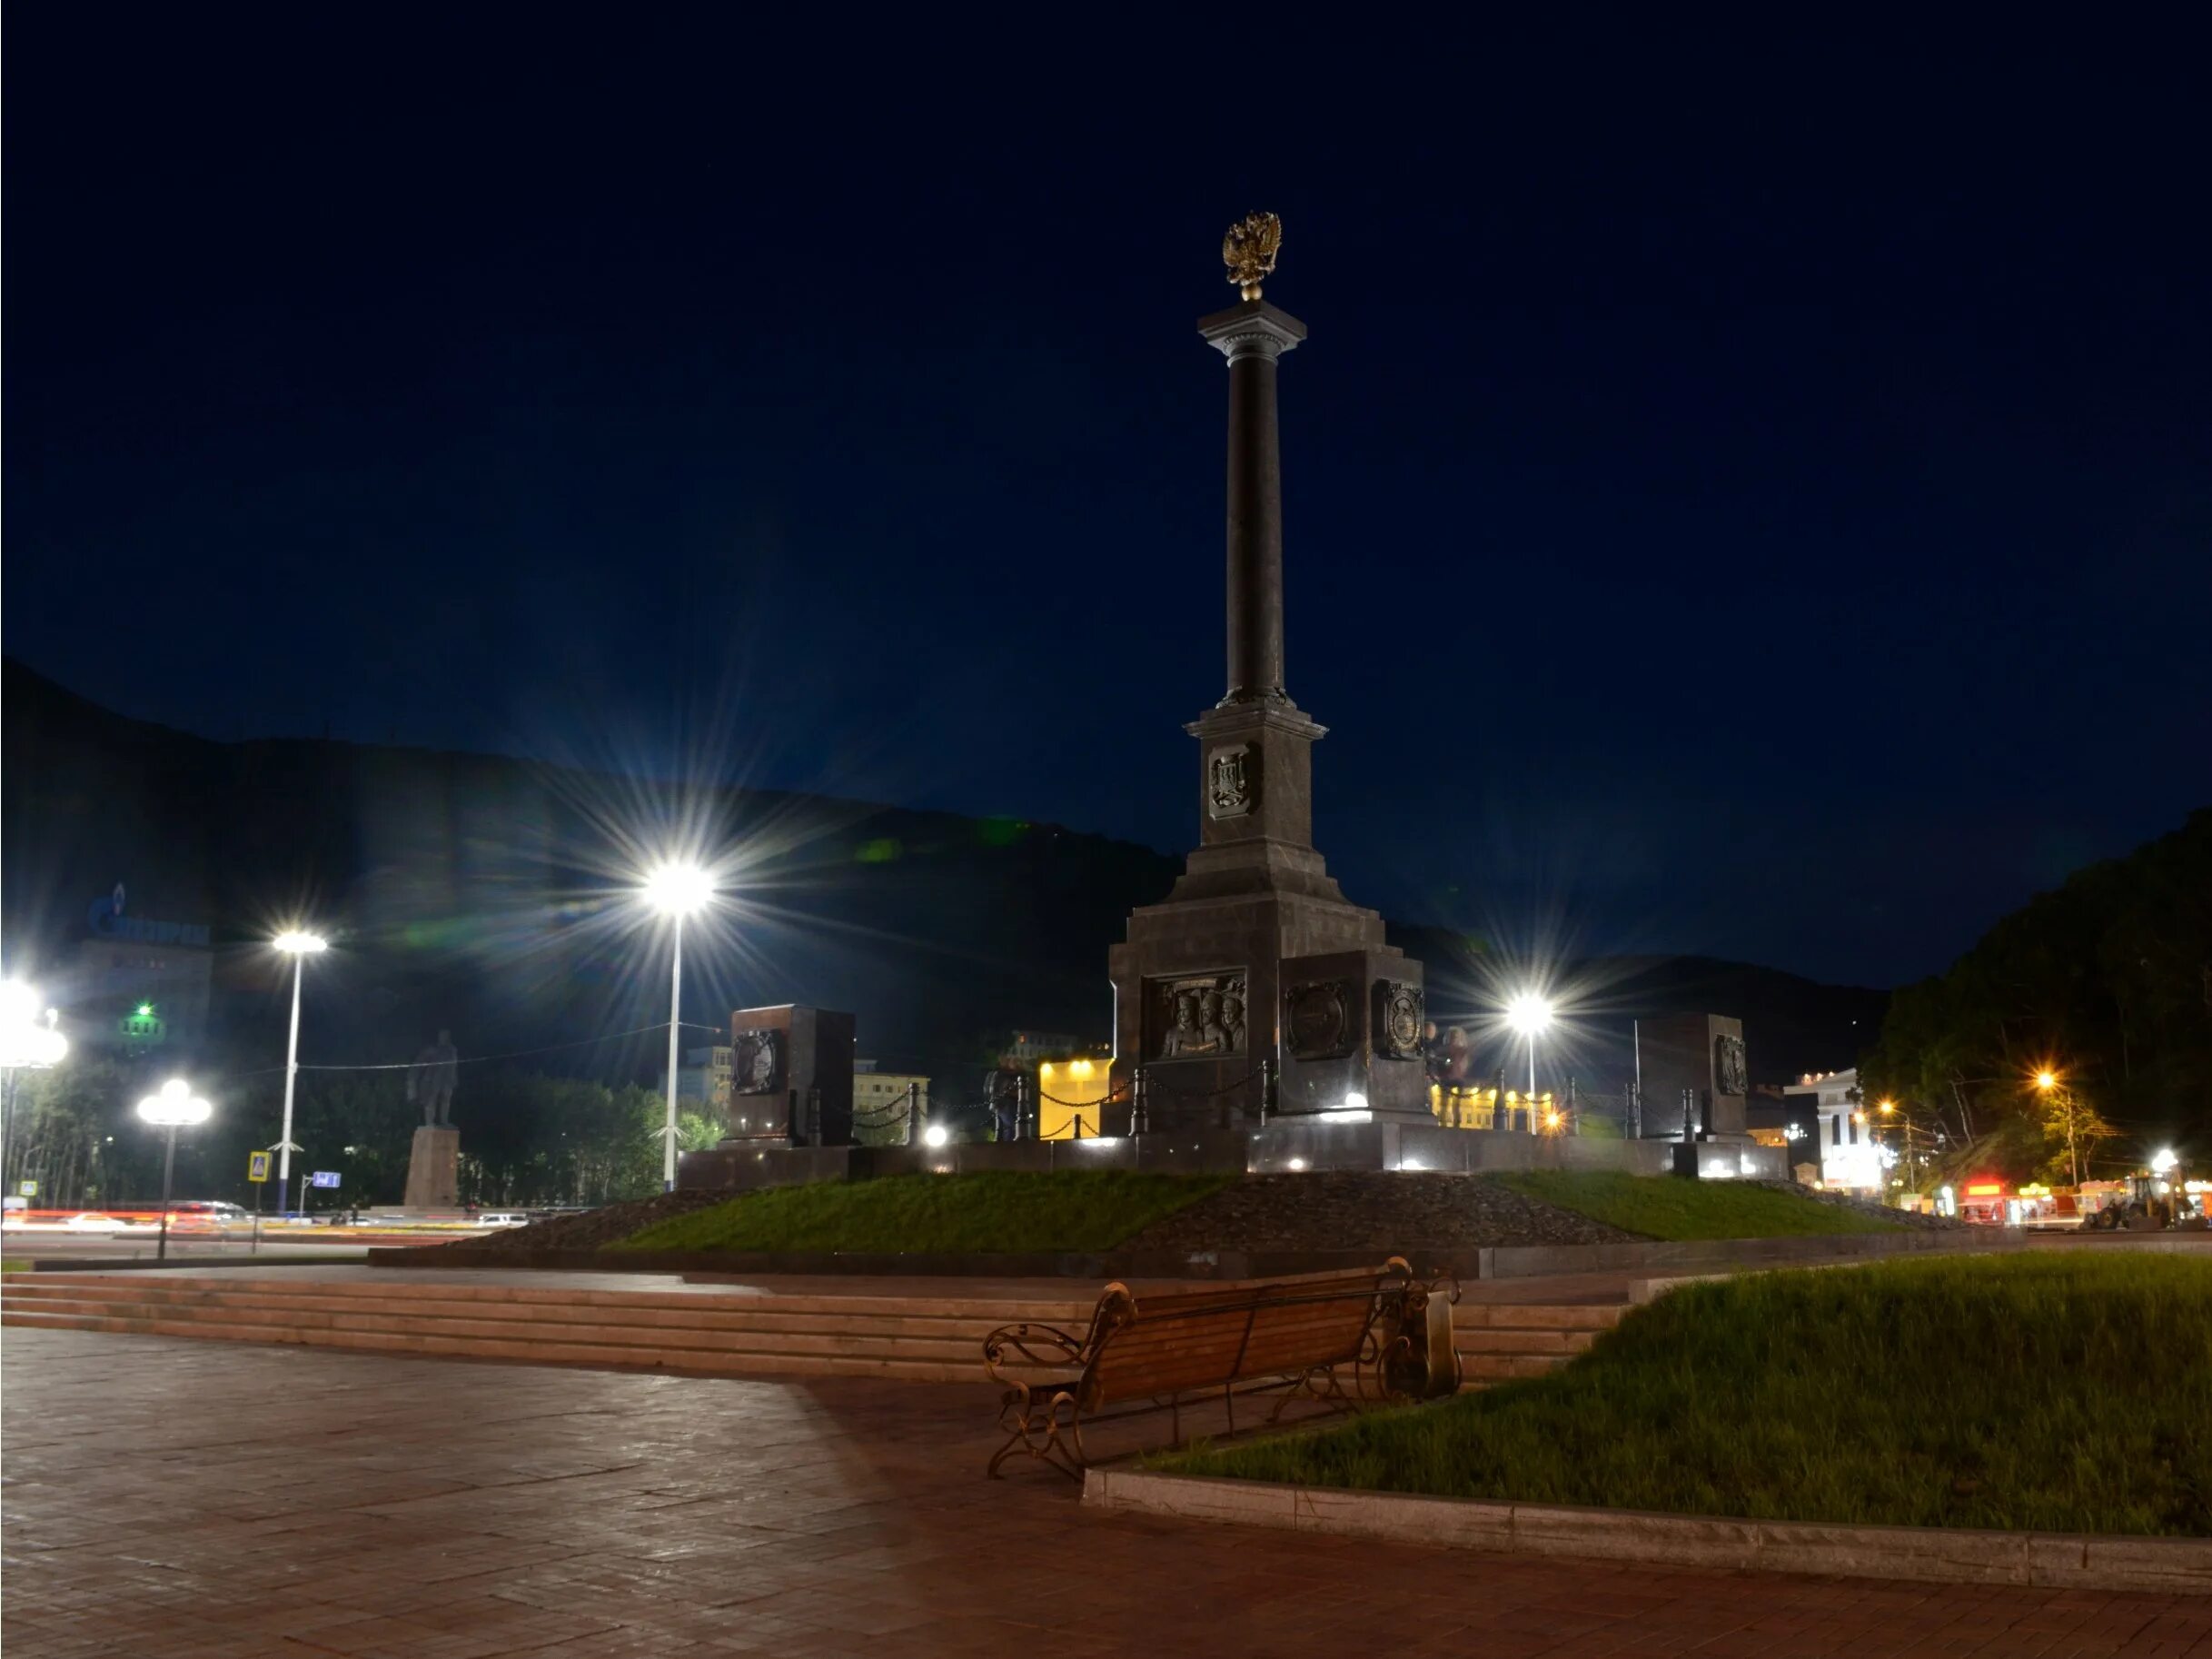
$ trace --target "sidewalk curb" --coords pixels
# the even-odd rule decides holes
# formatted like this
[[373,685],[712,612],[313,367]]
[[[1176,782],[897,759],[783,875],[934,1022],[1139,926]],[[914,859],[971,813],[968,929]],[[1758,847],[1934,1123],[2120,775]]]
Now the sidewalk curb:
[[1588,1507],[1513,1504],[1166,1475],[1095,1466],[1086,1473],[1082,1502],[1088,1507],[1515,1554],[1622,1561],[1723,1570],[1901,1580],[2212,1594],[2212,1539],[2125,1535],[2062,1535],[1888,1526],[1862,1526],[1680,1515]]

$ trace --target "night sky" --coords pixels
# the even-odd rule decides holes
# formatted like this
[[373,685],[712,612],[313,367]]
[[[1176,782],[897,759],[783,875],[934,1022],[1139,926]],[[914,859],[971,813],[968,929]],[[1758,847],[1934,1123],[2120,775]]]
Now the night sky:
[[908,36],[841,7],[812,35],[765,33],[746,7],[144,10],[46,5],[11,12],[6,67],[6,650],[87,697],[212,736],[320,735],[512,752],[1062,822],[1182,851],[1195,839],[1189,720],[1221,695],[1223,366],[1192,323],[1234,301],[1216,253],[1224,225],[1253,207],[1284,215],[1284,260],[1266,293],[1313,330],[1283,368],[1291,693],[1333,732],[1316,752],[1316,837],[1349,894],[1394,916],[1570,949],[1700,951],[1873,985],[1934,972],[2030,892],[2166,830],[2212,798],[2212,273],[2201,42],[2169,36],[1800,35],[1392,25],[1387,36],[1215,9],[1152,33],[1119,15],[1028,11],[965,37],[947,14]]

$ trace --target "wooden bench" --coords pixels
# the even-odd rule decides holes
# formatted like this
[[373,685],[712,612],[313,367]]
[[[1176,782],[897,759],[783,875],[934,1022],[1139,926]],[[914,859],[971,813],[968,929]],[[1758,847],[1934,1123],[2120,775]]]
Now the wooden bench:
[[1079,1478],[1087,1460],[1081,1437],[1086,1426],[1161,1411],[1172,1414],[1174,1444],[1180,1445],[1180,1406],[1220,1394],[1234,1434],[1237,1395],[1280,1391],[1270,1422],[1294,1398],[1312,1397],[1338,1407],[1431,1397],[1456,1390],[1460,1376],[1450,1327],[1456,1285],[1417,1281],[1404,1259],[1393,1257],[1377,1270],[1350,1275],[1318,1275],[1255,1286],[1210,1286],[1136,1296],[1119,1282],[1106,1286],[1082,1336],[1043,1324],[1017,1324],[994,1330],[983,1344],[986,1373],[1004,1388],[999,1421],[1009,1435],[987,1465],[992,1477],[1009,1455],[1023,1451]]

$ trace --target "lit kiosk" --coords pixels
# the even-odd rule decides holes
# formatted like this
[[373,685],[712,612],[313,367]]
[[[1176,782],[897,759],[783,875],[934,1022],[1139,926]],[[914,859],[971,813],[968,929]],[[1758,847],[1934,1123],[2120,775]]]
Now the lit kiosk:
[[1306,338],[1306,325],[1261,298],[1261,280],[1273,272],[1282,228],[1274,214],[1253,214],[1229,231],[1223,253],[1242,303],[1200,321],[1199,335],[1226,358],[1229,384],[1226,527],[1226,691],[1217,705],[1185,729],[1197,740],[1200,842],[1166,900],[1135,911],[1108,960],[1116,997],[1116,1085],[1145,1072],[1136,1128],[1157,1132],[1255,1126],[1264,1114],[1344,1122],[1433,1123],[1420,1048],[1423,1016],[1422,969],[1387,943],[1379,913],[1347,903],[1311,840],[1311,745],[1325,733],[1287,695],[1285,678],[1283,550],[1276,384],[1280,359]]

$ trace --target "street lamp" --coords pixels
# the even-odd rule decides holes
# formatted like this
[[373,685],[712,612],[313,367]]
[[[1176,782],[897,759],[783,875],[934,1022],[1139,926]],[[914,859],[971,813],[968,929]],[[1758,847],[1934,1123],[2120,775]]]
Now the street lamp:
[[136,1111],[145,1122],[166,1129],[162,1217],[156,1260],[165,1260],[166,1234],[170,1209],[175,1140],[178,1127],[203,1124],[213,1112],[209,1101],[193,1097],[188,1085],[183,1079],[172,1079],[156,1094],[141,1099]]
[[276,949],[293,956],[295,967],[292,1004],[282,1130],[278,1145],[280,1211],[287,1187],[290,1151],[296,1149],[292,1137],[296,1079],[302,982],[305,957],[328,949],[328,939],[313,933],[297,929],[280,933],[272,942]]
[[2051,1070],[2047,1068],[2037,1071],[2033,1079],[2035,1088],[2039,1091],[2048,1093],[2056,1088],[2058,1083],[2057,1075]]
[[1536,1069],[1536,1038],[1552,1022],[1552,1008],[1548,999],[1533,993],[1525,993],[1515,998],[1508,1006],[1507,1018],[1510,1027],[1527,1038],[1529,1049],[1528,1123],[1533,1133],[1535,1127]]
[[18,1072],[25,1069],[49,1069],[65,1057],[69,1041],[57,1029],[58,1010],[49,1007],[40,1015],[41,996],[36,989],[17,980],[0,984],[0,1169],[5,1169],[8,1137],[12,1129]]
[[715,894],[710,875],[695,864],[665,862],[649,874],[643,891],[649,902],[671,919],[674,929],[667,1089],[667,1112],[664,1131],[664,1191],[675,1190],[678,1138],[677,1116],[680,1024],[681,940],[684,918],[709,904]]

